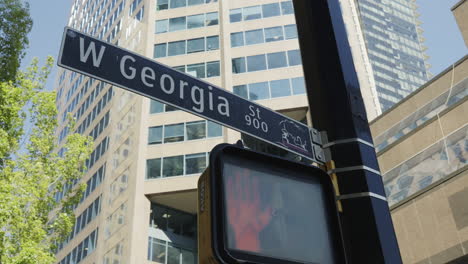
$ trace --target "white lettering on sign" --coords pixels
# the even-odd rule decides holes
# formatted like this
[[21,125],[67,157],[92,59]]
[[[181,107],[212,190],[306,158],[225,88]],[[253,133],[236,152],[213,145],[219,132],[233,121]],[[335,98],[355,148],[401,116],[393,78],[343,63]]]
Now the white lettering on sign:
[[91,41],[85,53],[84,49],[85,51],[84,42],[84,38],[80,37],[80,61],[84,63],[87,63],[88,58],[90,54],[92,54],[93,66],[95,67],[99,67],[105,50],[106,49],[105,45],[100,47],[99,55],[96,54],[96,50],[95,43]]
[[261,120],[260,114],[260,110],[259,108],[252,105],[249,106],[250,113],[246,115],[245,116],[246,123],[248,126],[252,126],[256,129],[260,129],[264,132],[267,133],[268,131],[268,125],[266,122],[262,121]]
[[[205,87],[201,87],[194,85],[190,87],[188,82],[181,80],[175,80],[170,74],[166,73],[162,74],[158,81],[157,73],[154,69],[144,66],[138,76],[140,77],[141,81],[147,88],[155,88],[155,83],[159,82],[160,89],[167,95],[178,94],[180,99],[189,98],[194,105],[191,109],[199,113],[204,113],[207,109],[210,111],[215,111],[219,114],[230,118],[230,108],[228,100],[222,96],[215,97],[212,92],[214,87],[209,86]],[[135,58],[129,55],[124,55],[120,61],[120,72],[122,76],[129,80],[135,79],[139,70],[134,66],[138,64]],[[207,99],[207,107],[205,104]]]
[[135,62],[135,59],[132,57],[128,55],[124,55],[120,63],[120,69],[121,73],[125,78],[130,80],[135,78],[136,74],[136,69],[132,67],[128,67],[131,73],[130,74],[130,75],[126,72],[124,67],[127,60],[132,60],[130,61]]

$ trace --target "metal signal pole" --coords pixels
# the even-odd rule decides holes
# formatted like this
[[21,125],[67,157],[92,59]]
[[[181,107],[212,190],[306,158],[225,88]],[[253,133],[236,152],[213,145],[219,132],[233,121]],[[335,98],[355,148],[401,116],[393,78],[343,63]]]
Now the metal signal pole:
[[342,206],[341,220],[347,257],[350,263],[357,264],[398,264],[402,262],[381,176],[355,69],[340,7],[339,0],[293,0],[309,103],[314,128],[327,133],[329,143],[324,146],[329,146],[335,166],[329,173],[336,174],[340,193],[338,197]]

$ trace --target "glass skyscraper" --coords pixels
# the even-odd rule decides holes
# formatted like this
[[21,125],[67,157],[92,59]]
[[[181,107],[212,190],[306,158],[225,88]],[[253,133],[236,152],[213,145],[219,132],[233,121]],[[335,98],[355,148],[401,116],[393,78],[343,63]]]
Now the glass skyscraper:
[[366,44],[367,51],[372,68],[379,101],[382,111],[386,110],[426,82],[428,79],[428,65],[425,60],[427,57],[424,53],[425,48],[422,44],[424,39],[421,35],[422,31],[418,26],[419,22],[417,19],[415,0],[356,0],[358,4],[362,28]]

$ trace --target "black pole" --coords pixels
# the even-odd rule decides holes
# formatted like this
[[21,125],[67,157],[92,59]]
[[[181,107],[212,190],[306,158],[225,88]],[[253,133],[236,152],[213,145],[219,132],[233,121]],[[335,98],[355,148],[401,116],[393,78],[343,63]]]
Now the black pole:
[[312,117],[313,127],[318,130],[327,132],[332,158],[335,164],[335,168],[332,172],[336,173],[340,194],[339,198],[343,209],[341,216],[346,252],[349,263],[356,264],[398,264],[402,262],[398,246],[379,168],[356,73],[353,62],[341,11],[339,0],[293,0],[309,103]]

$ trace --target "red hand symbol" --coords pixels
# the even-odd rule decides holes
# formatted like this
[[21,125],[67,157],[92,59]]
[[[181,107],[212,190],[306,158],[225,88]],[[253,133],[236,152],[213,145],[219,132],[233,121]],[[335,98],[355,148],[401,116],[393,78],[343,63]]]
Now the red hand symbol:
[[234,238],[236,249],[258,252],[260,251],[260,247],[259,234],[271,220],[271,216],[272,208],[269,206],[263,209],[261,207],[259,191],[259,183],[258,178],[249,176],[248,170],[243,170],[228,178],[227,185],[227,195],[228,221],[234,232]]

